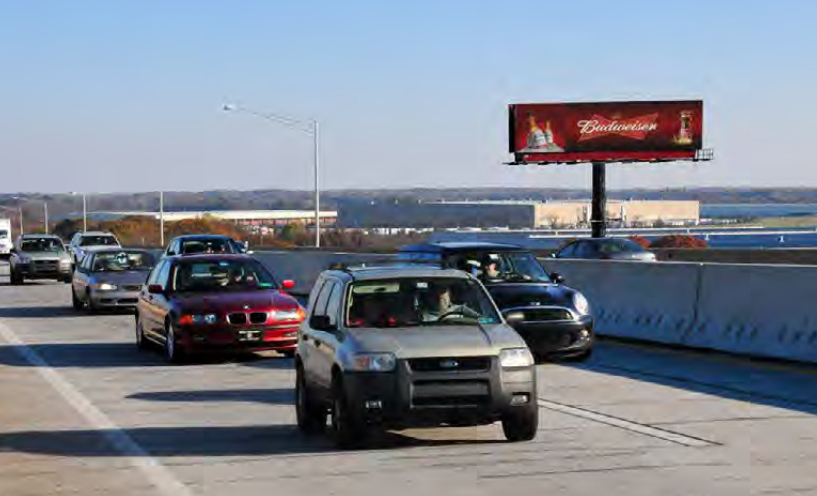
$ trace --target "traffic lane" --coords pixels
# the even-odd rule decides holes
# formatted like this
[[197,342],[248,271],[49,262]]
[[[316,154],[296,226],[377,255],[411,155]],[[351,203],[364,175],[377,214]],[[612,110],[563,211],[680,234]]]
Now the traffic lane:
[[[272,355],[259,359],[215,359],[180,367],[165,365],[157,353],[138,353],[132,343],[132,316],[88,316],[81,314],[67,318],[54,309],[63,298],[68,306],[70,295],[60,285],[43,285],[24,288],[0,288],[0,319],[34,349],[39,350],[55,370],[142,447],[184,483],[206,494],[267,493],[272,482],[282,490],[317,491],[330,486],[339,494],[376,490],[412,493],[423,486],[456,494],[486,494],[511,489],[547,490],[556,494],[589,494],[614,486],[633,494],[748,494],[747,451],[735,453],[723,447],[691,448],[667,440],[569,414],[543,408],[541,430],[534,443],[504,444],[499,427],[414,430],[389,434],[377,441],[377,449],[338,454],[325,438],[305,439],[296,432],[292,402],[292,362]],[[100,430],[91,427],[55,430],[34,426],[2,434],[0,444],[15,452],[85,459],[117,457],[116,449],[85,442]],[[569,404],[575,389],[584,389],[587,396],[596,396],[599,383],[615,395],[645,386],[641,381],[558,364],[539,367],[543,398]],[[656,392],[655,402],[675,406],[674,395],[683,394],[680,389],[668,388]],[[33,369],[28,365],[3,357],[0,366],[20,370]],[[22,309],[41,308],[40,312]]]

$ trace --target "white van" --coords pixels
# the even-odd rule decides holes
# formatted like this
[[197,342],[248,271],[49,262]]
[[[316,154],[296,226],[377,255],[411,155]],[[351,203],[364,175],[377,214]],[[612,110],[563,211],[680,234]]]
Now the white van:
[[11,220],[6,218],[0,218],[0,259],[8,259],[10,255],[10,251],[12,247],[12,243]]

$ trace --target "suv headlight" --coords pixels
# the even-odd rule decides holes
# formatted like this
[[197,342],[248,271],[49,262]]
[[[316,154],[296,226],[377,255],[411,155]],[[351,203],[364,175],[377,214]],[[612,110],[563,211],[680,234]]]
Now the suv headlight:
[[396,367],[396,357],[390,353],[362,353],[354,356],[353,363],[353,369],[357,371],[374,372],[388,372],[393,371]]
[[534,359],[530,351],[526,348],[512,348],[508,349],[504,349],[500,351],[499,358],[500,364],[502,368],[525,367],[530,366],[534,364]]
[[574,307],[579,314],[584,315],[589,314],[589,304],[586,298],[582,294],[577,292],[573,296],[573,303]]
[[24,255],[20,255],[18,258],[18,262],[22,264],[26,264],[30,263],[30,259],[31,260],[28,256]]

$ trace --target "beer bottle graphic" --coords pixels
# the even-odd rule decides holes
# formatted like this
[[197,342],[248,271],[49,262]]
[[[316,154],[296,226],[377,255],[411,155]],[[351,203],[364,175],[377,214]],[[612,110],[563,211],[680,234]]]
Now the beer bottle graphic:
[[[529,126],[529,130],[527,138],[527,149],[544,149],[548,147],[548,137],[546,134],[537,123],[535,118],[530,112],[528,115]],[[549,121],[547,127],[550,134],[550,142],[552,142],[552,133],[549,128]]]

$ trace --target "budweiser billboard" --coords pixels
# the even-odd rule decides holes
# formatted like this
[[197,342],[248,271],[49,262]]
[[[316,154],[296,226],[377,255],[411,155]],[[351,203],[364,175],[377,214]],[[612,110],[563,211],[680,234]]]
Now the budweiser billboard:
[[703,107],[702,101],[656,101],[644,102],[557,103],[553,104],[510,104],[510,152],[514,154],[517,162],[643,161],[656,160],[676,160],[693,158],[702,147],[702,129]]

